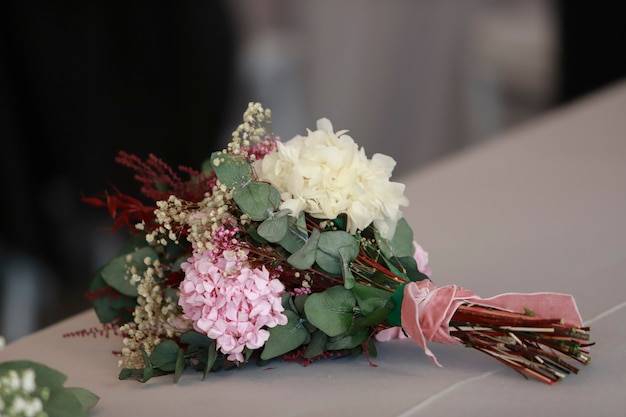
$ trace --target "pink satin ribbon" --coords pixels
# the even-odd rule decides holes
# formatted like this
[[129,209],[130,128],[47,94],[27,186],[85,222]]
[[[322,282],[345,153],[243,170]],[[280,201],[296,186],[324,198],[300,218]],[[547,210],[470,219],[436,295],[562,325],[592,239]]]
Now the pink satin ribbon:
[[402,328],[396,327],[383,330],[377,334],[376,339],[380,341],[386,341],[396,338],[402,337],[402,329],[422,347],[427,355],[439,366],[441,366],[432,352],[427,346],[427,341],[450,344],[461,344],[461,342],[449,334],[449,322],[460,305],[467,303],[496,308],[507,311],[523,313],[527,309],[532,310],[537,317],[563,319],[566,323],[576,326],[582,326],[582,319],[572,295],[557,293],[506,293],[489,298],[483,299],[471,291],[455,285],[437,287],[429,279],[416,282],[411,282],[405,286],[401,310],[401,318]]

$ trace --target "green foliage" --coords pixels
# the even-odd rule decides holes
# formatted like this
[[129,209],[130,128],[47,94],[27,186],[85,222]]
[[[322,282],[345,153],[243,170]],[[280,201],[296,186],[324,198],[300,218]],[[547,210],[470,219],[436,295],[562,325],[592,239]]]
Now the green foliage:
[[16,396],[28,395],[41,400],[44,412],[50,417],[88,417],[88,411],[96,405],[99,400],[97,395],[83,388],[75,387],[64,387],[66,375],[41,363],[27,360],[19,360],[0,363],[0,377],[4,376],[11,371],[15,371],[19,374],[30,369],[35,373],[35,391],[29,394],[22,393],[22,388],[15,392],[2,391],[4,401],[11,401]]
[[277,357],[301,346],[309,337],[309,333],[303,325],[299,316],[293,312],[288,310],[284,312],[288,319],[288,323],[285,325],[277,326],[269,329],[270,337],[266,342],[260,357],[265,360]]
[[341,286],[335,286],[329,288],[322,292],[310,294],[304,306],[307,319],[315,326],[331,337],[337,336],[347,332],[351,325],[353,317],[356,300],[351,291]]
[[257,231],[259,235],[269,242],[274,243],[279,242],[285,238],[289,228],[289,216],[290,210],[282,210],[276,213],[273,212],[258,226]]
[[[109,287],[98,272],[92,280],[89,287],[89,291],[94,297],[91,302],[95,312],[98,318],[101,323],[110,323],[118,321],[121,323],[126,323],[132,320],[132,312],[137,304],[136,297],[129,297],[122,294]],[[99,297],[95,295],[101,294]]]
[[313,229],[305,244],[297,251],[290,256],[287,260],[292,266],[298,269],[303,270],[311,268],[315,262],[318,244],[321,234],[318,229]]
[[250,165],[244,158],[230,154],[221,152],[213,152],[210,158],[210,163],[220,182],[230,189],[239,189],[245,186],[251,180],[253,173],[252,168]]
[[99,274],[104,281],[113,288],[122,294],[132,297],[138,296],[136,283],[130,281],[131,275],[131,271],[140,275],[149,267],[145,261],[147,257],[152,261],[158,259],[158,255],[153,247],[145,246],[135,250],[131,253],[120,255],[114,258],[106,265],[102,268]]
[[340,275],[345,269],[345,265],[355,259],[359,252],[359,246],[354,236],[344,231],[328,231],[321,233],[316,255],[316,263],[325,271],[334,275]]
[[233,198],[243,213],[248,214],[253,221],[262,221],[269,217],[280,205],[280,194],[275,188],[268,184],[263,182],[252,181],[234,190]]

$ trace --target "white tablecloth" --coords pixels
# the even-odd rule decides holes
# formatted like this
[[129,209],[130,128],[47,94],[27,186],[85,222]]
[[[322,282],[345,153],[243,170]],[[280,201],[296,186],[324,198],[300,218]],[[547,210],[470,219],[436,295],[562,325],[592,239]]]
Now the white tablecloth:
[[102,397],[91,413],[95,416],[125,416],[130,415],[173,416],[213,415],[220,416],[363,416],[387,417],[475,415],[479,416],[626,416],[626,242],[626,83],[620,83],[583,101],[557,111],[491,141],[433,164],[404,178],[411,207],[404,211],[420,243],[430,252],[434,283],[441,285],[453,283],[469,288],[485,297],[504,292],[558,291],[573,294],[597,344],[592,349],[592,364],[552,387],[523,377],[476,351],[458,346],[430,344],[444,368],[437,368],[410,339],[378,345],[379,354],[372,367],[364,357],[316,362],[310,366],[276,362],[264,367],[248,366],[241,369],[211,374],[203,382],[199,373],[186,372],[176,386],[170,376],[155,378],[146,383],[118,380],[117,359],[112,352],[121,348],[119,336],[62,337],[66,334],[98,326],[91,310],[12,343],[0,352],[0,361],[23,358],[41,361],[69,375],[67,385],[87,388]]

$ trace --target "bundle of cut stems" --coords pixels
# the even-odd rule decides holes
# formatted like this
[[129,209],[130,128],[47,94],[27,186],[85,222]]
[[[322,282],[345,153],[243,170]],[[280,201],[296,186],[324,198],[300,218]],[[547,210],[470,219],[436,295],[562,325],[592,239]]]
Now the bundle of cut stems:
[[551,385],[562,379],[570,373],[578,373],[577,364],[587,365],[590,361],[589,348],[594,343],[590,343],[589,327],[580,327],[566,323],[559,319],[547,319],[536,317],[528,310],[525,315],[471,304],[464,304],[457,309],[450,322],[450,335],[457,338],[467,346],[476,349],[493,357],[526,377],[532,377]]

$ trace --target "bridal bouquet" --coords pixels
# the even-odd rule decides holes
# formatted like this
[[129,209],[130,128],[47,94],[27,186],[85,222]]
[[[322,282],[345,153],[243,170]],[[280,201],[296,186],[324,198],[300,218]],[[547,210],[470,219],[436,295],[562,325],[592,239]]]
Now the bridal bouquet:
[[508,294],[486,299],[455,285],[436,287],[429,278],[428,255],[418,244],[400,209],[408,205],[403,184],[390,181],[395,160],[379,153],[369,158],[345,131],[335,132],[329,119],[319,119],[317,129],[284,142],[271,131],[271,113],[257,103],[250,103],[227,148],[212,154],[201,168],[179,167],[176,171],[152,154],[145,160],[121,151],[115,161],[134,170],[144,200],[115,191],[99,197],[84,197],[86,203],[107,208],[114,219],[114,228],[127,227],[132,232],[127,246],[94,276],[88,295],[101,322],[117,325],[124,336],[120,357],[121,379],[132,377],[145,381],[156,375],[173,373],[176,382],[187,367],[207,373],[225,368],[280,359],[308,364],[324,357],[364,354],[368,360],[376,355],[375,342],[410,336],[438,364],[426,342],[463,344],[485,353],[526,376],[552,384],[589,362],[589,329],[584,327],[572,296],[564,294]]

